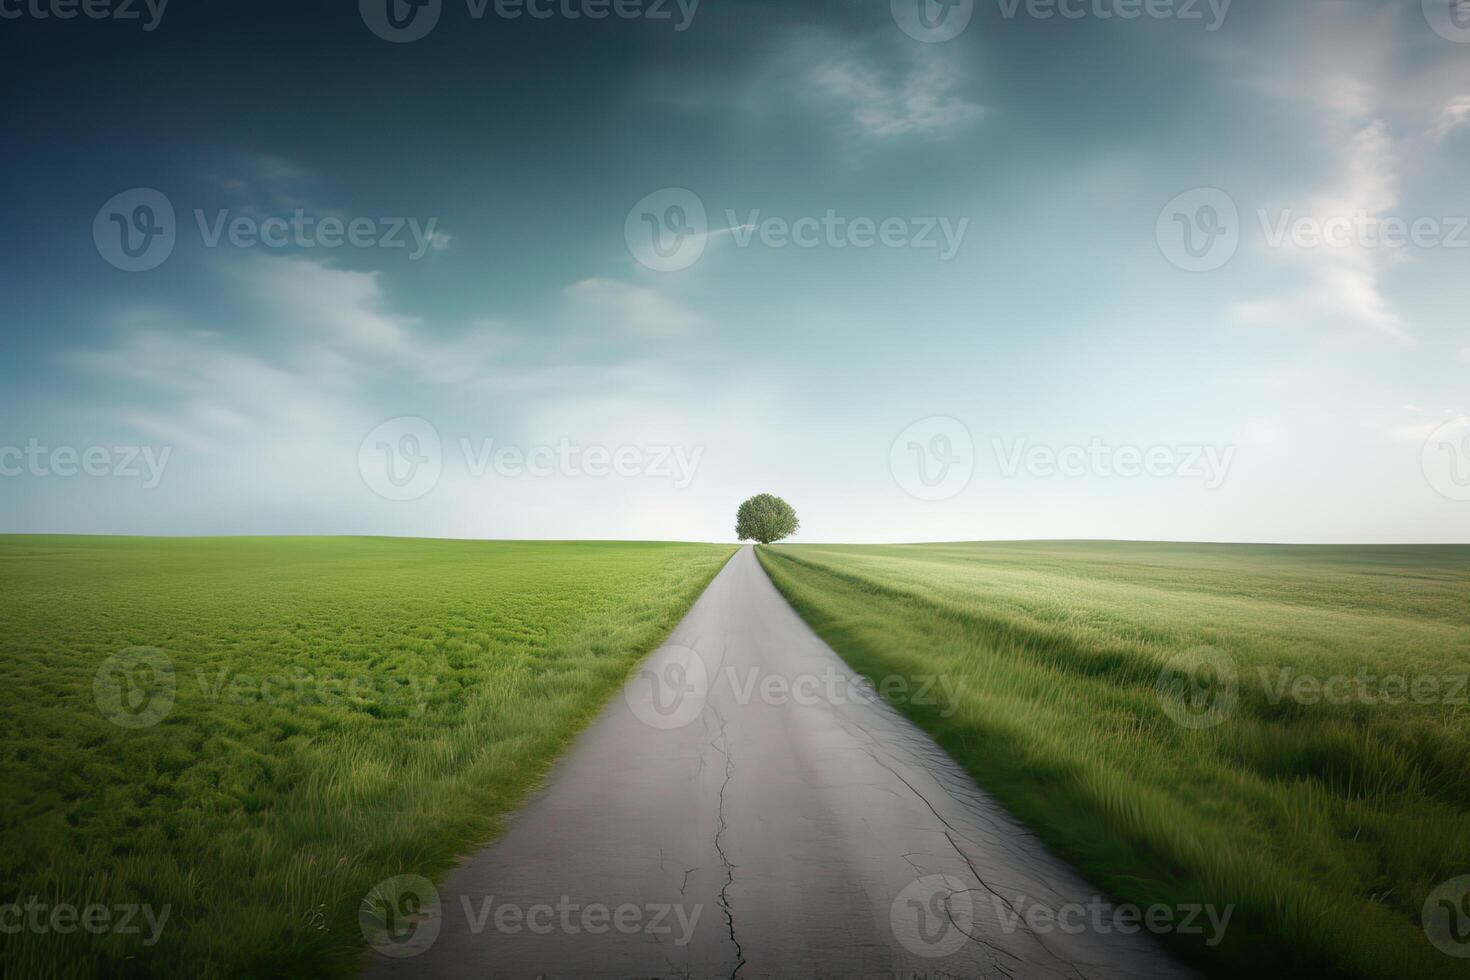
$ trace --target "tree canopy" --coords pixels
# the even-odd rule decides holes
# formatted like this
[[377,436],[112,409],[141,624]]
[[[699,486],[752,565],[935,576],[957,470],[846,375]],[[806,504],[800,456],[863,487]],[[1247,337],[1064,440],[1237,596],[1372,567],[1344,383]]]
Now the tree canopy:
[[787,537],[799,529],[799,521],[792,506],[779,497],[765,492],[751,497],[742,503],[738,509],[735,529],[739,540],[754,540],[764,545]]

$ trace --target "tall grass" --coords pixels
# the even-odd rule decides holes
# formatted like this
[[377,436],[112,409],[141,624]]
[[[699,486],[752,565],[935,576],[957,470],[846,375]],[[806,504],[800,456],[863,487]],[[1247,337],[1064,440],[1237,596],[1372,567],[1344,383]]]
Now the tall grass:
[[[1138,904],[1200,902],[1236,906],[1226,940],[1213,949],[1171,936],[1180,950],[1217,974],[1464,977],[1466,964],[1434,949],[1419,925],[1422,904],[1435,884],[1470,871],[1470,710],[1454,678],[1470,673],[1470,547],[1287,547],[1058,542],[897,546],[785,546],[757,549],[766,570],[799,612],[857,669],[870,676],[935,674],[948,680],[954,704],[901,706],[1040,836],[1118,899]],[[1236,668],[1238,701],[1213,728],[1177,724],[1158,679],[1177,654],[1204,645],[1224,652]],[[1340,703],[1293,695],[1281,680],[1355,678],[1332,689]],[[1390,673],[1437,683],[1437,694],[1422,703],[1382,686]]]
[[[553,758],[616,689],[632,665],[664,637],[732,552],[730,547],[642,543],[511,543],[361,539],[140,539],[0,536],[0,709],[6,733],[0,759],[0,901],[169,907],[157,944],[143,945],[146,936],[24,930],[0,942],[0,975],[32,977],[108,975],[295,976],[354,973],[362,940],[356,916],[363,896],[379,880],[401,873],[434,874],[496,833],[504,814],[536,784]],[[126,729],[107,721],[94,698],[94,677],[104,657],[135,646],[157,648],[173,662],[177,697],[169,714],[153,727]]]

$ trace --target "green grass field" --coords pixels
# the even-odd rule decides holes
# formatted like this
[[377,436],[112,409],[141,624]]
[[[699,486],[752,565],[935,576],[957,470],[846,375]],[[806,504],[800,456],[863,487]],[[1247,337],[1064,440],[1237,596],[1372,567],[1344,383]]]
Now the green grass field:
[[[130,935],[22,930],[0,942],[0,976],[353,974],[361,948],[358,906],[373,883],[404,871],[432,875],[495,834],[502,817],[543,777],[549,763],[618,687],[631,667],[667,634],[734,549],[695,544],[470,542],[355,538],[150,539],[4,535],[0,540],[0,708],[6,732],[0,772],[0,902],[119,906],[146,902],[163,921],[156,932],[139,916]],[[127,658],[165,658],[175,685],[172,706],[156,724],[132,728],[160,711],[163,672],[135,675],[141,687],[96,684],[105,659],[137,647],[158,651]]]
[[[1420,927],[1421,907],[1435,884],[1470,872],[1470,716],[1463,676],[1470,673],[1470,546],[1326,547],[1052,542],[889,546],[776,546],[757,549],[762,562],[791,603],[850,664],[870,677],[945,677],[956,703],[899,705],[1051,846],[1119,900],[1138,904],[1202,902],[1237,906],[1225,941],[1213,950],[1176,935],[1175,947],[1220,976],[1465,977],[1468,963],[1435,950]],[[1159,678],[1177,655],[1206,645],[1223,653],[1231,670],[1199,675],[1198,698]]]

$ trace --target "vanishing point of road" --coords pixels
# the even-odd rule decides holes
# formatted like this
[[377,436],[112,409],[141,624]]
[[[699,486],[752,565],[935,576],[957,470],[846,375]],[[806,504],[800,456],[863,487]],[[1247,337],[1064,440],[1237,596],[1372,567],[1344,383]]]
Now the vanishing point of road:
[[999,808],[931,739],[879,699],[787,605],[746,546],[723,568],[671,636],[556,765],[545,786],[511,821],[504,835],[444,877],[430,943],[408,957],[371,954],[368,977],[480,978],[529,977],[868,977],[1157,978],[1190,976],[1145,933],[1047,926],[1034,907],[1074,909],[1081,923],[1099,906],[1098,893]]

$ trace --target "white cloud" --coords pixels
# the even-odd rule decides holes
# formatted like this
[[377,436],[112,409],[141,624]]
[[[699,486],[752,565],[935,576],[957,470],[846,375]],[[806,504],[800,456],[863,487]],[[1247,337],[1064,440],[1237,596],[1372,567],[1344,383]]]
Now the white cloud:
[[915,45],[893,29],[875,32],[868,41],[809,26],[782,31],[763,51],[743,60],[744,72],[711,74],[703,72],[654,73],[642,97],[685,114],[706,116],[715,112],[763,129],[793,110],[804,115],[803,125],[823,127],[845,145],[844,152],[889,145],[906,140],[935,141],[951,138],[972,127],[989,110],[966,93],[971,76],[963,62],[933,45]]
[[[1449,133],[1470,120],[1470,62],[1453,58],[1404,59],[1404,28],[1395,10],[1344,4],[1308,4],[1294,12],[1300,35],[1312,39],[1259,75],[1254,60],[1244,69],[1247,83],[1301,109],[1304,146],[1314,142],[1338,151],[1316,189],[1300,202],[1281,202],[1297,216],[1319,220],[1364,218],[1371,223],[1389,218],[1411,223],[1423,213],[1405,213],[1404,189],[1423,196],[1418,182],[1427,168],[1438,166],[1439,145]],[[1228,311],[1239,322],[1288,326],[1361,324],[1404,342],[1413,342],[1413,332],[1392,300],[1383,280],[1386,269],[1413,258],[1408,250],[1356,242],[1346,245],[1272,249],[1278,259],[1298,264],[1305,282],[1278,295],[1239,302]],[[1408,29],[1414,41],[1420,40],[1421,25],[1415,17]],[[1280,209],[1267,209],[1272,217],[1279,217]]]
[[1443,140],[1449,133],[1470,121],[1470,94],[1463,94],[1450,98],[1445,104],[1438,118],[1429,134],[1437,141]]
[[663,337],[685,334],[704,323],[700,316],[655,289],[602,278],[589,278],[573,284],[566,291],[580,315],[588,318],[594,323],[638,336]]
[[1451,420],[1466,417],[1465,413],[1449,408],[1437,414],[1415,404],[1406,404],[1385,422],[1382,429],[1390,437],[1397,440],[1416,443],[1422,443],[1443,424]]
[[441,337],[427,330],[419,319],[390,312],[378,273],[335,269],[315,261],[297,258],[257,257],[231,268],[248,289],[253,299],[270,310],[276,332],[286,331],[322,365],[358,361],[405,370],[423,380],[439,383],[470,381],[489,372],[498,354],[510,343],[499,333],[484,323],[459,336]]
[[[1380,273],[1395,253],[1355,239],[1345,244],[1319,244],[1309,247],[1294,246],[1289,235],[1275,250],[1285,259],[1298,262],[1304,270],[1308,282],[1282,296],[1236,303],[1229,312],[1238,321],[1253,324],[1301,325],[1362,323],[1404,342],[1412,339],[1380,286]],[[1305,202],[1305,206],[1270,213],[1270,221],[1303,218],[1319,222],[1348,219],[1361,215],[1374,220],[1389,214],[1399,202],[1394,146],[1381,119],[1365,123],[1347,139],[1336,178]]]
[[843,55],[827,56],[807,76],[820,97],[847,117],[852,129],[866,138],[880,141],[900,138],[943,139],[971,126],[985,113],[983,108],[956,92],[964,78],[953,63],[930,51],[901,70],[886,70],[871,61]]

